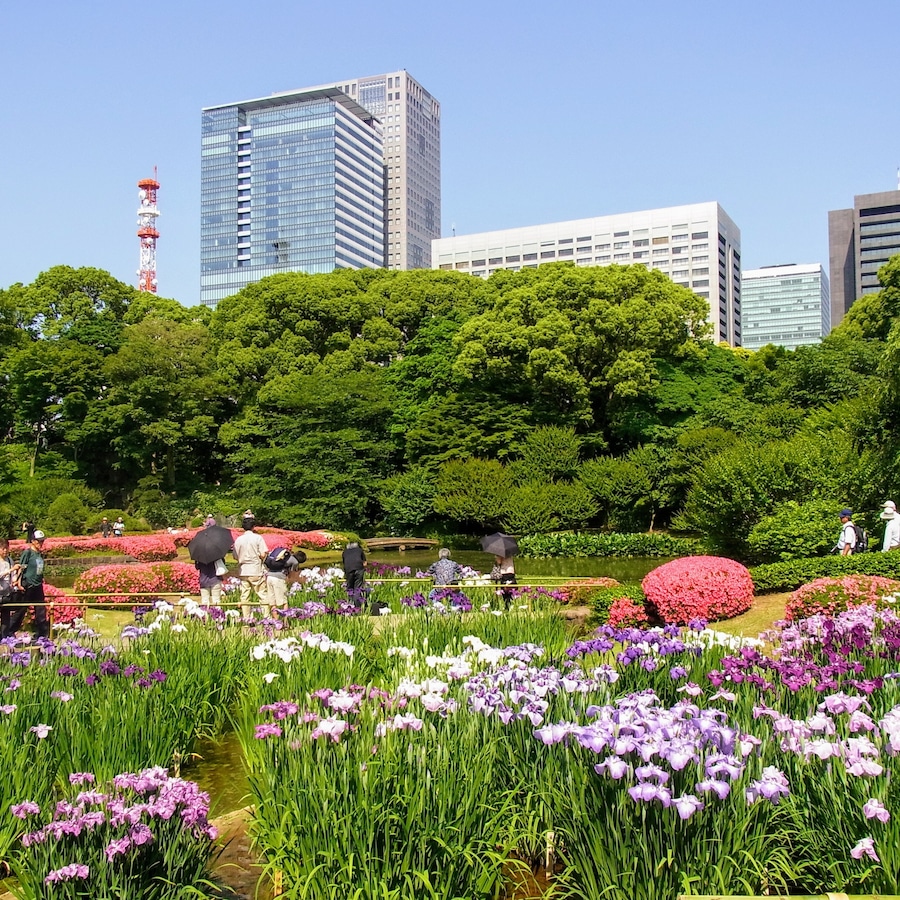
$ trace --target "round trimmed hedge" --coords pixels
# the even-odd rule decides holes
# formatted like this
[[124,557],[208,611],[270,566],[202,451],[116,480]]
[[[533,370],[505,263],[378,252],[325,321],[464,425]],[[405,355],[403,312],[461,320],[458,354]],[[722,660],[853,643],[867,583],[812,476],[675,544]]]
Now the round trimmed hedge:
[[667,624],[686,624],[695,619],[713,621],[731,618],[747,611],[751,606],[754,594],[754,585],[748,569],[740,563],[724,557],[700,556],[677,559],[664,564],[653,570],[644,578],[642,585],[651,613]]

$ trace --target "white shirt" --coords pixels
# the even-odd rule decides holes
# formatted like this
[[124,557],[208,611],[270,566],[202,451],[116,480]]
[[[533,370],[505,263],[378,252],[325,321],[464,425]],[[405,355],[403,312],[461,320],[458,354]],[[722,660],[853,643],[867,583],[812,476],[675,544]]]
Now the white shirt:
[[266,574],[262,561],[268,554],[268,548],[262,536],[252,531],[244,531],[234,542],[234,556],[240,565],[239,576],[261,576]]
[[9,557],[4,558],[0,558],[0,596],[7,596],[11,591],[10,574],[11,576],[11,563]]
[[882,550],[884,552],[900,547],[900,515],[895,514],[892,519],[886,520],[886,525]]
[[837,545],[839,549],[843,550],[844,547],[849,545],[851,548],[855,548],[856,542],[856,533],[852,521],[849,521],[842,526],[841,534]]

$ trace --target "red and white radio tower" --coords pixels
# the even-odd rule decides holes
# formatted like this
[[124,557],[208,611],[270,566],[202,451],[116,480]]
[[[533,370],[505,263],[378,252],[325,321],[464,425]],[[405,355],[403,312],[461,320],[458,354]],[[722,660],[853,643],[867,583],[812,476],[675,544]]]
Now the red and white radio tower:
[[[156,245],[160,233],[156,228],[156,220],[160,213],[156,204],[159,184],[155,177],[151,179],[143,179],[138,182],[140,203],[138,214],[138,235],[140,239],[140,267],[138,271],[138,290],[157,293]],[[154,167],[154,177],[156,174],[156,167]]]

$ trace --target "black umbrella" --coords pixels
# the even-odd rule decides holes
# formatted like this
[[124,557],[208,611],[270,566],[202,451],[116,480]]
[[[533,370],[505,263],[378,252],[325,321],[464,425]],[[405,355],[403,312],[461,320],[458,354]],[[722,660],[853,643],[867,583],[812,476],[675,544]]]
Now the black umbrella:
[[481,540],[482,549],[486,552],[496,556],[509,557],[516,555],[519,549],[516,539],[513,537],[499,532],[483,537]]
[[200,530],[190,541],[187,546],[191,558],[200,563],[211,563],[219,559],[223,559],[233,545],[234,539],[230,530],[221,526],[215,525]]

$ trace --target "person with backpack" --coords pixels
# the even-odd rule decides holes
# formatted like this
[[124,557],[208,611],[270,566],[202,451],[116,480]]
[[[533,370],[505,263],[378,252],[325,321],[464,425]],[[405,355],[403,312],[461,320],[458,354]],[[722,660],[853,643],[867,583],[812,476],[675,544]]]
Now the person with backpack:
[[841,523],[841,531],[836,546],[836,550],[843,556],[851,555],[855,550],[857,543],[857,534],[856,527],[852,521],[852,510],[848,508],[844,508],[839,515]]
[[247,509],[242,518],[243,533],[234,541],[233,555],[239,564],[240,598],[242,614],[245,619],[249,618],[251,613],[250,600],[251,594],[255,591],[263,606],[267,607],[267,616],[271,611],[268,597],[266,573],[263,563],[269,553],[268,548],[262,536],[255,532],[255,519],[251,511]]
[[301,551],[294,553],[289,549],[284,547],[278,547],[269,552],[264,562],[266,570],[267,588],[271,605],[276,608],[287,608],[287,582],[289,575],[298,569],[300,564],[305,561],[306,555]]

